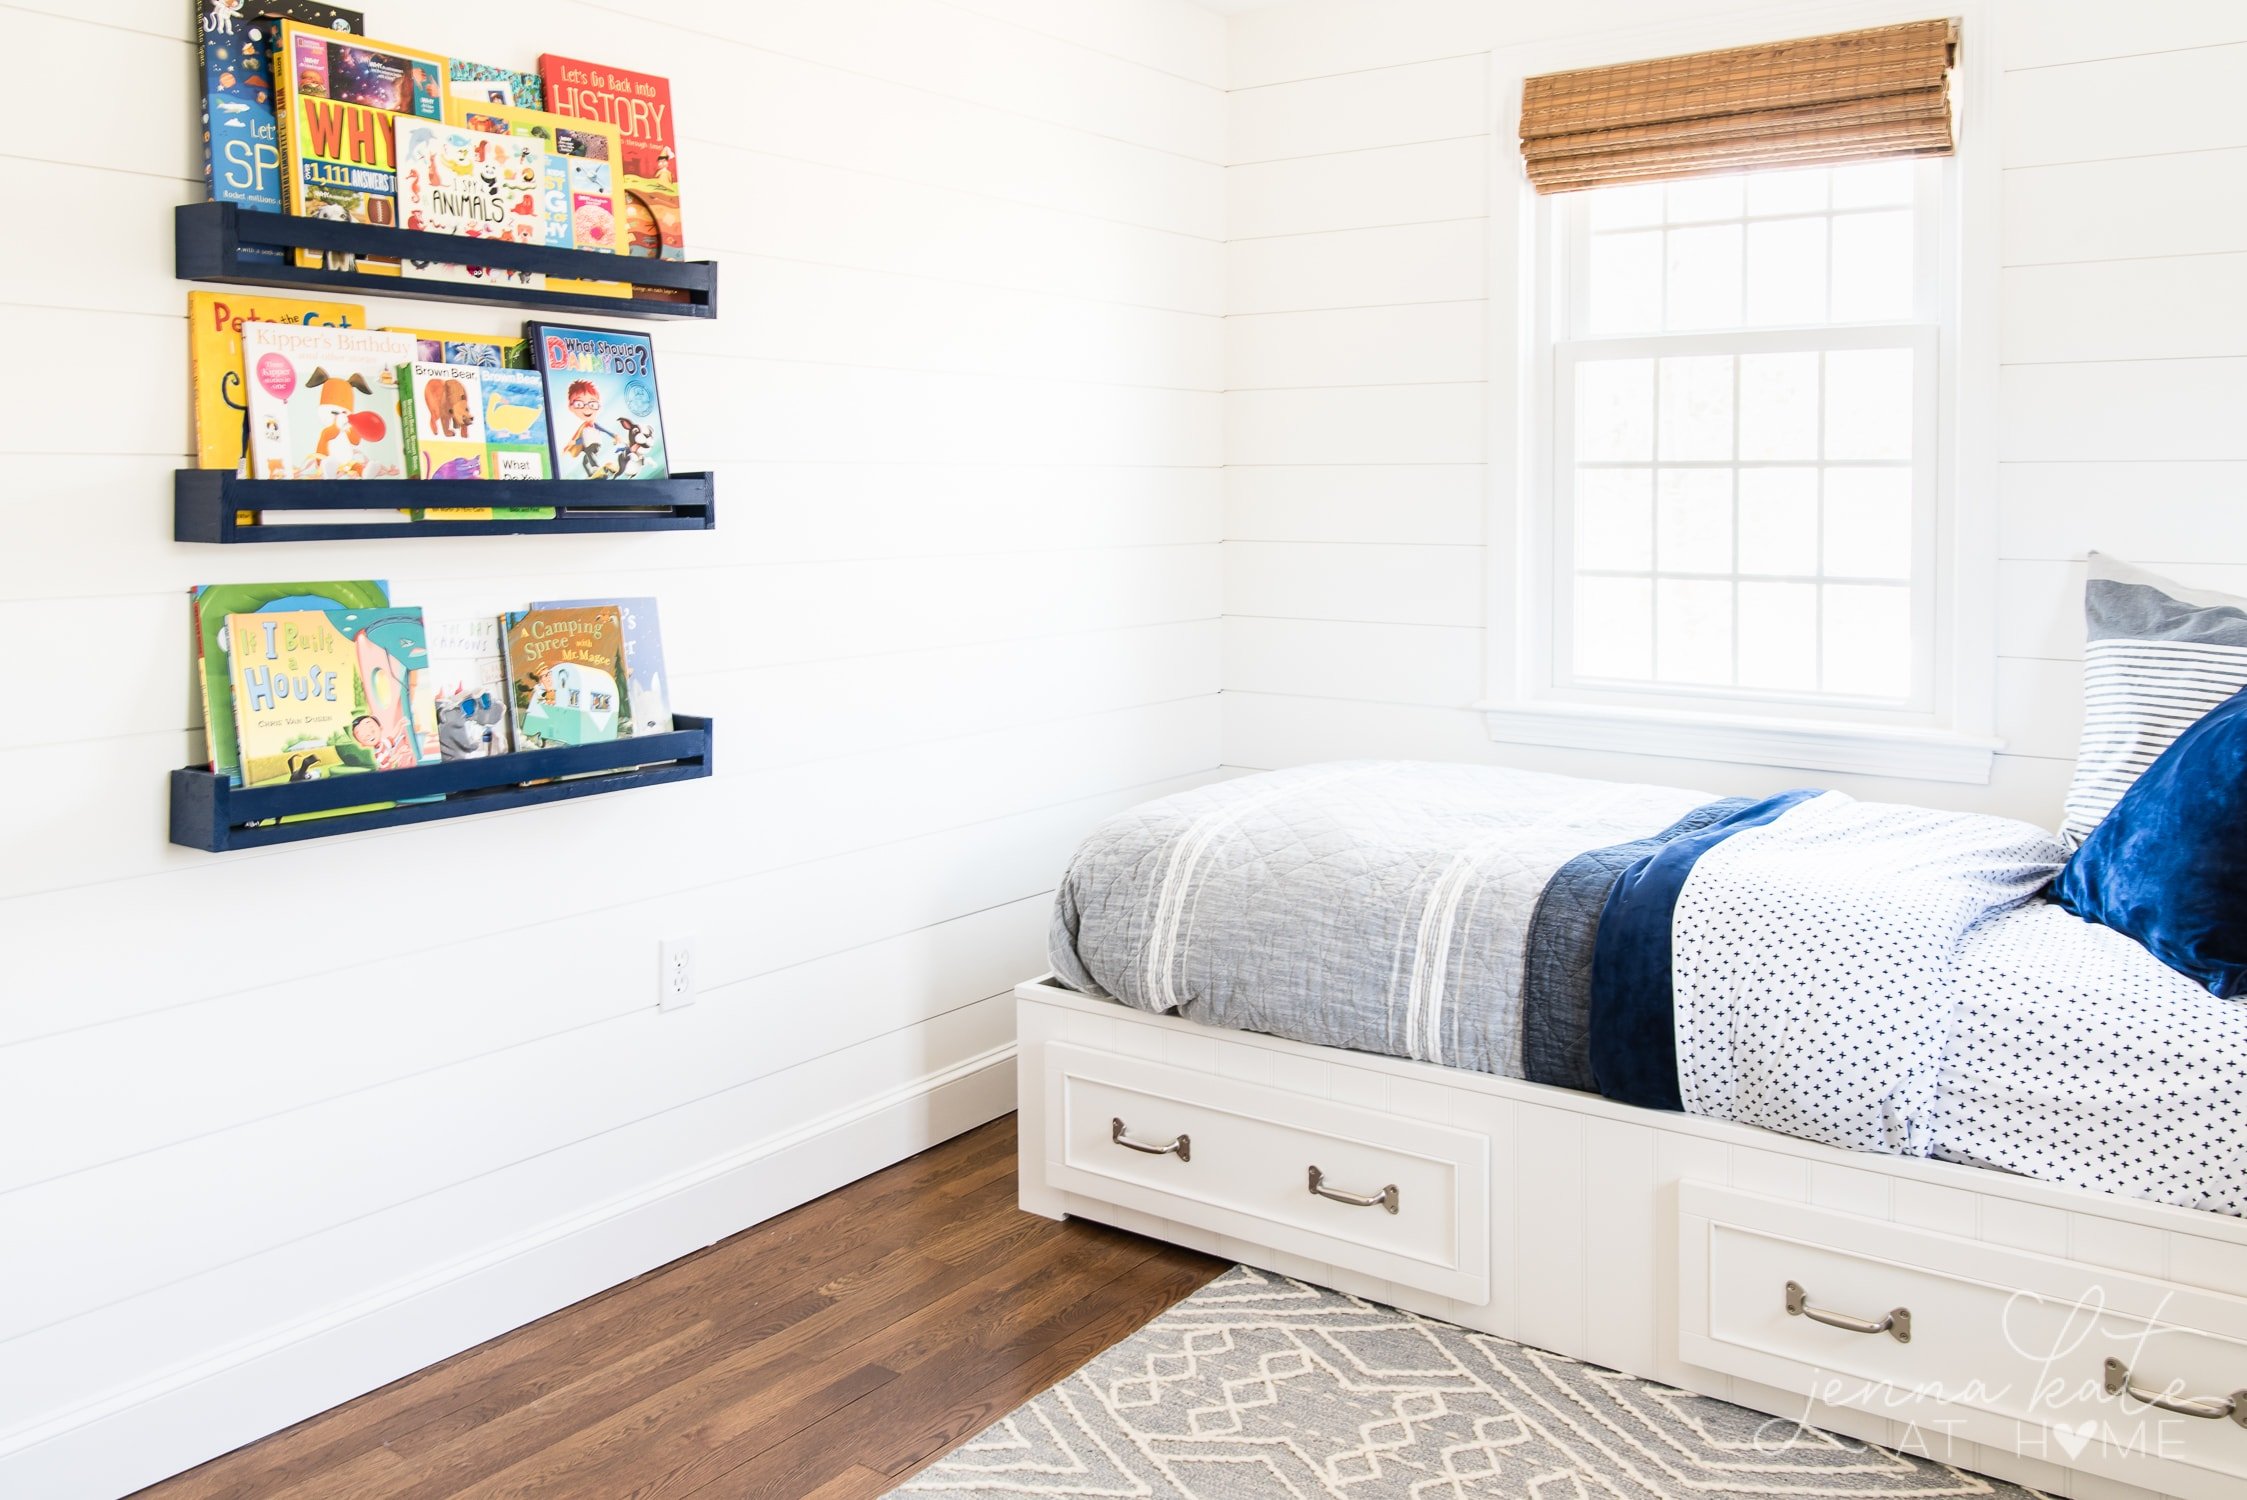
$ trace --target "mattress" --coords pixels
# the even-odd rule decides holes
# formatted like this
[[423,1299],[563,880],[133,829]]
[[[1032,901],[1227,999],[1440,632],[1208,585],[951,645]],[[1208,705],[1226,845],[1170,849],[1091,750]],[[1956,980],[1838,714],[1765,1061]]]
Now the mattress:
[[2230,1213],[2247,1212],[2247,1005],[2214,999],[2123,936],[2078,921],[2039,897],[2067,855],[2050,832],[2009,819],[1885,804],[1805,788],[1758,801],[1473,766],[1358,761],[1244,777],[1144,805],[1104,822],[1080,847],[1056,895],[1049,950],[1057,977],[1075,989],[1209,1024],[1595,1091],[1625,1102],[1741,1121],[1847,1149],[1948,1158],[2083,1187]]

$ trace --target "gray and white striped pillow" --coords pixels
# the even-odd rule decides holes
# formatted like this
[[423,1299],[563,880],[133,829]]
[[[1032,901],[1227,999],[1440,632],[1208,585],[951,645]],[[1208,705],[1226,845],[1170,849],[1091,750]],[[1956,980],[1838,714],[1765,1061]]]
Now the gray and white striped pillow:
[[2184,587],[2092,552],[2086,594],[2085,716],[2079,754],[2065,807],[2062,837],[2071,846],[2082,842],[2137,779],[2184,730],[2247,684],[2247,599]]

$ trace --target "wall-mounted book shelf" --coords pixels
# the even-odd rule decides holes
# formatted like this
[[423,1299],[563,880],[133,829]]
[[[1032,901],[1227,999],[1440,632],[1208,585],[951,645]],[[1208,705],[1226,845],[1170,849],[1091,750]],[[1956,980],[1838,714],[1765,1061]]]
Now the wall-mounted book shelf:
[[[176,469],[174,535],[176,541],[230,544],[394,538],[707,530],[716,526],[713,475],[704,471],[657,480],[248,480],[218,469]],[[551,507],[557,512],[551,519],[400,520],[396,513],[410,508]],[[239,523],[239,511],[334,511],[334,522]]]
[[[713,729],[710,719],[677,714],[674,732],[576,747],[526,751],[415,768],[253,788],[231,787],[227,778],[198,766],[171,772],[170,842],[210,852],[252,848],[511,809],[712,775]],[[399,798],[399,804],[362,812],[336,811]],[[326,813],[291,823],[273,820]],[[401,800],[442,796],[433,803]]]
[[[183,280],[412,298],[652,319],[713,318],[717,311],[717,262],[666,261],[449,235],[240,209],[234,204],[214,201],[184,204],[175,207],[175,274]],[[587,280],[620,280],[684,293],[684,301],[608,297],[573,292],[298,266],[287,252],[299,248],[347,254],[493,267]],[[283,252],[280,260],[243,258],[245,248]]]

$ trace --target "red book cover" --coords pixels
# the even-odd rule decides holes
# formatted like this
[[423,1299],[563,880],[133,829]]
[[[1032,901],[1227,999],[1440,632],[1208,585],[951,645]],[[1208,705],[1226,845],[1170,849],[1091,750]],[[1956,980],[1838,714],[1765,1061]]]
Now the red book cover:
[[667,78],[550,55],[540,58],[549,110],[557,114],[611,124],[620,132],[623,156],[622,172],[630,254],[646,258],[684,260],[676,154],[677,136]]

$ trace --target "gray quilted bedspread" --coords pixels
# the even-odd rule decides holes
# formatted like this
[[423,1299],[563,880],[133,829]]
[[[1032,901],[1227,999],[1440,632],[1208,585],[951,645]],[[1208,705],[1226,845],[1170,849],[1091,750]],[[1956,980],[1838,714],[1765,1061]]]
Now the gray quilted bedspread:
[[1703,793],[1454,764],[1354,761],[1248,776],[1151,802],[1106,820],[1079,847],[1057,895],[1048,947],[1057,977],[1074,988],[1198,1022],[1519,1077],[1523,1070],[1521,1005],[1526,941],[1540,896],[1555,871],[1579,853],[1655,835],[1707,799]]

